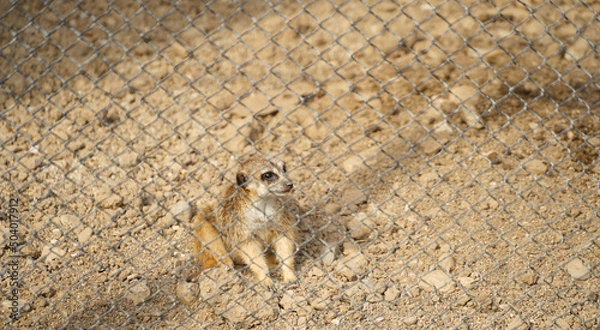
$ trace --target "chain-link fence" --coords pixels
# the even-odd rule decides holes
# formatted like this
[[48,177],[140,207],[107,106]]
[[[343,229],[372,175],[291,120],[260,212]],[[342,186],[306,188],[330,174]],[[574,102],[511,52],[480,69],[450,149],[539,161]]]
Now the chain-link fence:
[[[600,326],[600,161],[600,57],[600,1],[540,0],[291,1],[99,0],[82,1],[0,0],[0,151],[2,240],[0,278],[5,329],[138,329],[267,328],[588,329]],[[194,261],[192,217],[201,206],[223,202],[222,192],[235,181],[238,158],[256,150],[286,160],[301,237],[295,258],[297,282],[282,284],[280,266],[273,269],[274,292],[259,286],[245,264],[202,271],[196,284],[185,280],[200,268]]]

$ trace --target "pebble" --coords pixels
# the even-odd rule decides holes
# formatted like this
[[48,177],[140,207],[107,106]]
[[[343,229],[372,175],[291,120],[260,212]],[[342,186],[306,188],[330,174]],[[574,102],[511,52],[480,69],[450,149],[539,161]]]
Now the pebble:
[[345,171],[345,172],[349,174],[352,173],[361,167],[364,163],[362,159],[359,156],[353,155],[343,162],[341,166]]
[[359,253],[357,253],[344,258],[339,263],[336,269],[336,272],[349,281],[356,281],[359,275],[361,275],[366,271],[369,264],[369,261],[367,257]]
[[335,203],[328,203],[322,208],[325,213],[330,216],[333,216],[339,214],[341,211],[341,207],[339,204]]
[[481,102],[481,96],[478,92],[477,88],[472,85],[462,85],[453,87],[450,90],[455,96],[453,101],[457,102],[461,105],[461,109],[459,113],[463,122],[468,125],[477,128],[481,128],[481,125],[478,120],[477,111],[477,107]]
[[77,238],[80,244],[84,244],[88,242],[93,233],[93,229],[90,227],[86,227],[78,234]]
[[457,281],[466,289],[468,289],[472,287],[474,282],[475,284],[478,280],[475,278],[463,276],[461,276],[457,278]]
[[523,166],[527,169],[527,170],[537,177],[542,175],[546,173],[548,169],[548,165],[543,161],[539,159],[534,159]]
[[428,156],[432,156],[436,154],[442,149],[442,145],[438,142],[436,141],[432,138],[427,138],[425,141],[420,144],[417,148],[423,155]]
[[147,299],[151,295],[151,291],[150,289],[147,285],[145,281],[140,281],[134,285],[129,289],[129,293],[127,294],[127,298],[129,298],[136,306],[139,305]]
[[523,321],[518,315],[509,322],[507,329],[514,330],[527,329],[529,328]]
[[434,289],[442,293],[449,293],[453,291],[455,287],[455,285],[451,278],[442,270],[435,270],[423,276],[421,281],[419,283],[419,287],[424,290],[430,292],[434,291]]
[[45,245],[47,246],[44,246],[41,253],[41,258],[45,258],[46,262],[50,262],[58,258],[65,256],[66,252],[66,251],[59,247],[49,245]]
[[318,297],[313,299],[310,302],[310,306],[315,310],[319,311],[324,310],[327,306],[327,305],[326,301]]
[[451,256],[448,255],[444,257],[443,256],[439,263],[439,267],[448,272],[452,272],[455,268],[456,264],[455,259]]
[[539,279],[539,276],[532,271],[530,271],[524,274],[519,278],[520,282],[526,285],[531,286],[536,285]]
[[184,281],[179,281],[179,282],[176,289],[176,295],[180,302],[184,304],[185,305],[187,305],[198,299],[197,298],[196,295],[194,295],[191,289],[191,287],[196,284]]
[[403,323],[407,325],[413,325],[417,323],[418,319],[414,316],[411,316],[404,318]]
[[441,142],[445,144],[446,144],[452,140],[453,140],[455,136],[456,136],[455,131],[448,123],[444,122],[433,130],[433,135]]
[[385,291],[384,296],[385,301],[386,301],[390,302],[395,300],[400,296],[401,292],[396,286],[391,286]]
[[496,164],[500,162],[500,156],[498,152],[494,151],[490,151],[483,154],[483,156],[487,158],[492,164]]
[[125,204],[122,197],[117,194],[112,194],[100,203],[100,207],[104,209],[113,209],[123,207],[125,206]]
[[293,291],[286,291],[282,296],[279,302],[279,305],[285,310],[291,310],[298,304],[296,299],[293,296]]
[[374,231],[373,229],[375,225],[372,220],[368,219],[365,213],[360,212],[357,218],[353,218],[345,224],[349,232],[351,237],[356,240],[363,240],[369,238]]
[[323,253],[321,258],[323,262],[324,265],[331,265],[337,258],[338,253],[337,255],[338,250],[337,246],[333,245],[326,245],[324,248]]
[[73,228],[78,225],[80,221],[79,217],[76,216],[71,214],[63,214],[58,218],[58,222],[62,225],[61,226],[67,230],[69,230]]
[[582,260],[578,258],[576,258],[565,265],[565,269],[573,279],[577,280],[581,280],[585,278],[589,275],[589,271],[588,267],[586,267]]
[[52,231],[52,237],[55,239],[60,239],[62,236],[62,231],[60,229],[56,228],[55,227]]
[[185,200],[181,200],[173,205],[170,209],[170,213],[175,217],[182,215],[186,212],[192,211],[191,210],[189,203]]
[[230,322],[234,324],[238,324],[243,322],[248,319],[249,313],[249,312],[244,306],[240,305],[234,305],[233,307],[223,312],[223,316]]
[[342,190],[341,197],[343,201],[346,205],[352,205],[350,204],[359,205],[364,203],[368,200],[366,196],[359,188],[352,184],[350,184],[347,186]]
[[429,172],[431,173],[426,173],[422,174],[419,178],[419,181],[422,185],[427,186],[428,186],[435,183],[439,181],[439,176],[438,174],[434,172]]

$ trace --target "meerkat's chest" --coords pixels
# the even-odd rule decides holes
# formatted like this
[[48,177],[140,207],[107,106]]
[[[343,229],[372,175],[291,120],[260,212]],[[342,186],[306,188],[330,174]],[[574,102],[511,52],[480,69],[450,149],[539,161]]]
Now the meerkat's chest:
[[274,203],[268,203],[262,202],[260,203],[255,203],[248,207],[248,208],[243,214],[243,218],[245,224],[249,230],[254,231],[260,229],[266,229],[273,221],[277,222],[276,220],[282,210]]

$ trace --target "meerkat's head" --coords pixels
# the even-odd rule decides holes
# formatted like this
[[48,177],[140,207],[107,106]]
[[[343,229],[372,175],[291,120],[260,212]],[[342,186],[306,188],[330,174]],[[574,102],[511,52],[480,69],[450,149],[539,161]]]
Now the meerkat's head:
[[252,155],[241,162],[241,168],[236,177],[236,181],[237,185],[252,194],[256,194],[256,198],[265,198],[271,196],[281,197],[289,193],[293,188],[293,184],[288,178],[286,174],[287,170],[285,162],[275,158],[268,159],[262,156],[256,155]]

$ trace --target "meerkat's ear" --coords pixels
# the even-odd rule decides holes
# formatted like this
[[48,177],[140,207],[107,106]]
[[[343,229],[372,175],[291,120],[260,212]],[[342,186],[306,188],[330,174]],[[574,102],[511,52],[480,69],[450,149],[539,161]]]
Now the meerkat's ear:
[[236,181],[238,186],[243,187],[246,183],[248,180],[248,175],[244,172],[238,172],[236,176]]

